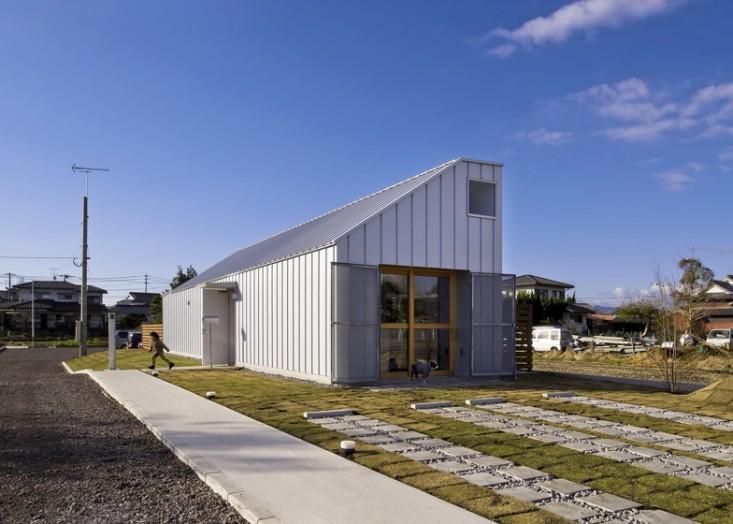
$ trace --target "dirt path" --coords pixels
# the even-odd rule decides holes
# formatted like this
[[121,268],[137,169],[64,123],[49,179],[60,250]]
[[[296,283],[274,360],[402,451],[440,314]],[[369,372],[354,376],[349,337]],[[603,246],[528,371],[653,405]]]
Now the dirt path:
[[[657,367],[645,367],[630,365],[625,366],[603,363],[595,363],[552,361],[543,359],[536,359],[533,363],[533,371],[544,371],[590,375],[614,376],[618,377],[661,380],[665,380],[663,372]],[[692,369],[679,369],[679,381],[684,382],[708,384],[729,377],[731,373]]]
[[6,350],[0,354],[0,523],[189,523],[244,523],[243,519],[178,460],[123,408],[103,395],[97,385],[84,375],[67,375],[61,367],[60,361],[75,355],[76,349]]

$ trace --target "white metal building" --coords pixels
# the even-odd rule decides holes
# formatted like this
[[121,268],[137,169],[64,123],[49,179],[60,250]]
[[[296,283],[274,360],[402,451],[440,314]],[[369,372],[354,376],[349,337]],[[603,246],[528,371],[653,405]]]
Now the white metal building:
[[458,158],[240,250],[163,297],[164,339],[175,353],[202,358],[204,364],[237,364],[255,370],[329,383],[362,383],[407,376],[410,365],[417,361],[434,362],[436,373],[465,376],[514,374],[514,276],[501,274],[502,192],[502,164]]

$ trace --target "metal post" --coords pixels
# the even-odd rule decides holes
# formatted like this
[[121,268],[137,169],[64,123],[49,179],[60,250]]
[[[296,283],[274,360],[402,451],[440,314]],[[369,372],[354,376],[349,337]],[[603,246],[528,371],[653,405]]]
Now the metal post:
[[82,257],[82,271],[80,325],[80,341],[79,356],[83,356],[87,355],[87,336],[88,332],[87,317],[87,277],[88,255],[88,198],[85,194],[83,198],[83,234]]
[[32,294],[31,301],[31,346],[33,349],[34,345],[35,333],[35,300],[34,281],[31,281],[31,290]]
[[116,318],[114,312],[108,312],[108,353],[109,351],[108,360],[108,368],[112,370],[116,369],[116,340],[115,336],[116,326]]

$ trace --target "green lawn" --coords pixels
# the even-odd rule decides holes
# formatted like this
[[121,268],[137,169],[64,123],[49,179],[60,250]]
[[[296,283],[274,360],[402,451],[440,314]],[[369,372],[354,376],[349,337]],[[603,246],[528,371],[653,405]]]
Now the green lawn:
[[[470,424],[410,410],[410,402],[444,399],[461,403],[467,398],[502,395],[508,400],[560,407],[541,399],[539,394],[550,389],[574,389],[590,394],[624,395],[625,400],[644,403],[645,393],[622,386],[535,376],[527,376],[494,388],[454,388],[403,390],[372,390],[365,388],[331,388],[314,384],[233,370],[201,370],[166,374],[161,378],[202,395],[209,390],[216,390],[217,402],[331,451],[335,451],[344,435],[304,421],[302,411],[351,407],[365,415],[403,426],[524,465],[640,502],[650,508],[658,508],[708,524],[733,522],[733,492],[699,485],[682,479],[654,473],[603,458]],[[550,523],[562,520],[521,501],[500,496],[488,489],[471,485],[452,475],[443,473],[372,446],[361,444],[354,458],[358,463],[501,523]],[[686,426],[687,431],[701,431],[700,427]]]
[[[117,369],[140,369],[145,368],[151,364],[151,353],[134,349],[126,350],[119,349],[116,353],[116,365]],[[103,370],[108,368],[108,352],[104,351],[90,354],[84,357],[77,358],[66,361],[67,365],[74,371],[85,369],[89,369],[97,371]],[[201,361],[197,359],[166,354],[167,358],[173,362],[177,366],[196,366],[201,365]],[[166,368],[167,364],[159,358],[156,363],[157,367]]]

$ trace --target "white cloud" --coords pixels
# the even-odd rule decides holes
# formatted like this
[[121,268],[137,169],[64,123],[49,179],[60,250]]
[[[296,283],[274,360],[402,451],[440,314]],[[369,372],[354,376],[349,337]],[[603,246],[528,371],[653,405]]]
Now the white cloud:
[[506,43],[492,49],[492,53],[503,58],[512,54],[519,45],[527,47],[551,43],[562,43],[576,33],[604,27],[617,27],[629,22],[640,20],[670,11],[686,1],[684,0],[577,0],[558,9],[546,17],[537,17],[526,22],[516,29],[510,30],[501,28],[493,30],[488,36],[505,39]]
[[600,117],[626,123],[622,125],[603,129],[597,133],[613,140],[626,141],[645,141],[655,139],[668,132],[689,130],[695,128],[695,134],[690,138],[712,138],[724,136],[733,136],[733,125],[729,125],[728,120],[733,120],[733,83],[707,86],[698,90],[686,99],[682,96],[675,101],[668,100],[668,96],[654,91],[645,81],[637,78],[631,78],[612,84],[600,84],[580,92],[572,94],[567,99],[590,106]]
[[655,176],[660,182],[662,186],[665,190],[675,192],[683,190],[689,184],[695,180],[692,176],[688,175],[683,169],[675,169],[659,173]]
[[569,142],[572,138],[573,134],[571,132],[563,131],[549,131],[544,128],[542,128],[532,131],[519,131],[508,138],[528,140],[534,144],[539,145],[558,145]]
[[718,159],[722,162],[732,162],[733,160],[733,146],[729,146],[718,154]]

